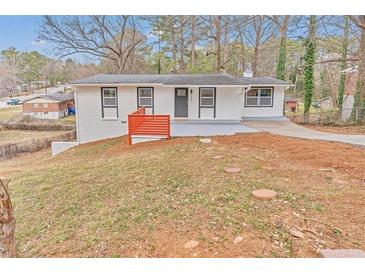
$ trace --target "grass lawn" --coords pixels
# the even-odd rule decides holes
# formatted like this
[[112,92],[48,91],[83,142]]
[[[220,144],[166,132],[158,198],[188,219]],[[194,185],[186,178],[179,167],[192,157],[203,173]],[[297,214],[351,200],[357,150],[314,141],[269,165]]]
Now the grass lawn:
[[5,108],[0,108],[0,122],[2,121],[6,121],[18,119],[18,118],[22,117],[22,106],[13,106]]
[[59,135],[63,133],[62,131],[43,131],[23,130],[1,130],[0,133],[0,145],[4,145],[10,143],[17,143],[34,139],[38,139],[46,137],[54,136],[55,135]]
[[[49,149],[1,162],[0,175],[11,178],[10,190],[15,208],[16,228],[19,255],[23,257],[222,257],[317,257],[319,248],[365,248],[365,189],[364,180],[365,153],[363,149],[344,144],[290,138],[261,133],[221,137],[213,137],[213,144],[200,144],[197,138],[184,138],[127,146],[125,137],[82,145],[52,158]],[[268,188],[277,191],[279,197],[270,201],[261,201],[252,197],[251,192],[260,188]],[[241,171],[235,174],[224,173],[224,167],[240,167]],[[191,240],[199,241],[199,245],[191,249],[184,248],[184,244]],[[304,239],[291,236],[290,229],[296,229],[303,232]],[[238,236],[244,237],[241,242],[234,244],[234,239]],[[212,159],[217,155],[222,155],[222,159]]]

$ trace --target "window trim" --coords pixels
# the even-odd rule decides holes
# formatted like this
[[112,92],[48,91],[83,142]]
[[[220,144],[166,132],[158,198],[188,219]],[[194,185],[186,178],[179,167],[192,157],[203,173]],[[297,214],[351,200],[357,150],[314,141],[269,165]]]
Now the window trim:
[[[214,114],[213,118],[216,118],[216,87],[199,87],[199,93],[198,97],[199,103],[198,105],[199,109],[198,108],[199,114],[199,118],[201,118],[201,109],[204,108],[213,108],[214,110]],[[213,89],[213,101],[214,105],[212,106],[202,106],[201,103],[201,92],[203,88],[208,88]]]
[[39,108],[39,104],[37,103],[33,103],[33,108],[37,108],[38,109]]
[[[118,119],[119,117],[118,94],[118,88],[114,86],[115,87],[109,86],[111,87],[104,86],[106,87],[101,87],[101,103],[102,119],[108,119],[106,120],[114,119]],[[104,103],[104,94],[103,90],[105,89],[115,89],[116,93],[116,106],[105,106]],[[112,118],[113,117],[109,117],[105,118],[104,115],[104,108],[115,108],[117,112],[117,116]]]
[[[272,86],[251,86],[251,88],[245,92],[244,105],[244,106],[249,108],[251,107],[256,108],[260,108],[273,107],[274,95],[274,87]],[[252,89],[258,89],[259,91],[259,96],[257,96],[259,102],[259,98],[261,98],[260,91],[262,89],[271,89],[271,104],[269,105],[247,105],[247,93]]]
[[43,108],[48,108],[48,103],[43,103]]
[[[147,88],[151,89],[151,91],[152,105],[150,106],[144,106],[146,108],[152,109],[152,114],[154,114],[154,87],[142,86],[141,87],[137,87],[137,109],[140,109],[138,108],[143,107],[140,104],[140,89]],[[151,98],[149,97],[141,97],[144,98]]]

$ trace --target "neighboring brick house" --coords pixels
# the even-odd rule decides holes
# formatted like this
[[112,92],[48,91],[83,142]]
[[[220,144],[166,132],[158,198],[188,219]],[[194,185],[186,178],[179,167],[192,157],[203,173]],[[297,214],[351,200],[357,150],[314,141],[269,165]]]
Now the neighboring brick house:
[[69,115],[69,107],[74,106],[74,97],[73,93],[56,93],[54,94],[40,95],[27,100],[23,101],[23,115],[27,115],[43,119],[59,119],[65,116]]

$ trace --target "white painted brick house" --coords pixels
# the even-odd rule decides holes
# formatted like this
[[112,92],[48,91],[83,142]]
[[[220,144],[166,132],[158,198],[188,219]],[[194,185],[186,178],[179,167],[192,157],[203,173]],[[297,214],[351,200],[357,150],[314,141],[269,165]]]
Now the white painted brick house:
[[223,74],[177,75],[179,74],[158,75],[154,74],[140,75],[101,74],[75,81],[71,83],[75,90],[75,99],[77,119],[78,142],[83,143],[108,138],[126,135],[128,131],[127,121],[128,115],[142,106],[146,107],[146,112],[150,114],[168,114],[171,118],[171,123],[178,121],[201,121],[214,123],[219,122],[239,123],[243,119],[259,117],[279,117],[283,116],[284,92],[289,83],[273,78],[267,77],[247,77],[241,78]]

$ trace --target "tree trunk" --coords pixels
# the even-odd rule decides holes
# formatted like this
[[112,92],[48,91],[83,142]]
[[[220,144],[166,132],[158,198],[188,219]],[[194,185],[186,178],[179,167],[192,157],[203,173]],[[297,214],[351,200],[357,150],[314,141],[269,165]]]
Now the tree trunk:
[[223,61],[224,71],[225,73],[227,69],[226,69],[229,58],[229,36],[228,38],[229,32],[229,16],[227,16],[224,28],[224,44]]
[[361,32],[361,36],[359,52],[359,57],[360,63],[359,61],[358,78],[359,76],[358,81],[360,86],[359,90],[360,96],[360,102],[362,107],[364,107],[365,101],[365,30],[364,28]]
[[304,81],[304,88],[305,92],[304,105],[304,122],[307,123],[309,122],[309,113],[310,107],[312,103],[312,99],[314,86],[314,67],[316,47],[316,16],[310,16],[309,23],[309,32],[308,37],[306,43],[306,50],[304,58],[305,62],[304,73],[305,80]]
[[344,32],[342,44],[342,52],[341,56],[342,60],[340,66],[340,79],[338,88],[337,99],[336,101],[338,106],[341,111],[342,107],[344,95],[345,86],[346,74],[341,72],[345,69],[346,69],[347,61],[346,63],[348,47],[349,26],[349,19],[346,15],[344,18],[345,22],[344,28]]
[[245,44],[243,32],[245,32],[240,28],[242,27],[238,25],[237,28],[239,30],[240,48],[240,62],[242,73],[246,70],[246,66],[245,51]]
[[286,78],[286,32],[281,34],[280,42],[279,55],[276,72],[276,75],[278,79],[285,80]]
[[356,114],[359,107],[365,107],[365,29],[361,29],[361,34],[359,51],[358,55],[359,55],[358,79],[356,85],[355,93],[354,98],[354,103],[352,113],[352,118],[354,119],[358,118]]
[[196,40],[195,27],[196,22],[194,21],[196,20],[195,16],[192,16],[191,19],[191,29],[192,27],[191,34],[191,68],[194,73],[195,71],[195,67],[196,57],[195,46]]
[[215,52],[216,54],[215,70],[218,74],[219,73],[221,68],[221,16],[216,16],[215,19]]
[[0,181],[0,258],[16,257],[16,246],[14,237],[15,225],[15,220],[13,214],[13,210],[11,200],[8,191],[8,187],[7,180],[1,176]]
[[246,69],[246,65],[245,52],[245,46],[242,42],[241,47],[241,67],[243,73]]
[[173,71],[176,72],[177,56],[177,46],[176,39],[175,28],[174,19],[171,15],[170,18],[170,31],[171,37],[172,55],[173,67]]
[[286,80],[286,52],[287,34],[289,23],[290,16],[286,15],[288,16],[284,16],[284,18],[282,24],[278,22],[281,36],[280,39],[279,57],[276,72],[277,78],[282,80]]
[[185,70],[185,62],[184,58],[185,50],[184,31],[184,24],[185,24],[184,20],[184,16],[179,16],[180,30],[179,29],[180,35],[180,57],[179,62],[180,72],[184,72]]
[[259,49],[257,45],[254,49],[254,53],[252,63],[252,73],[255,78],[257,75],[257,67],[258,63]]

